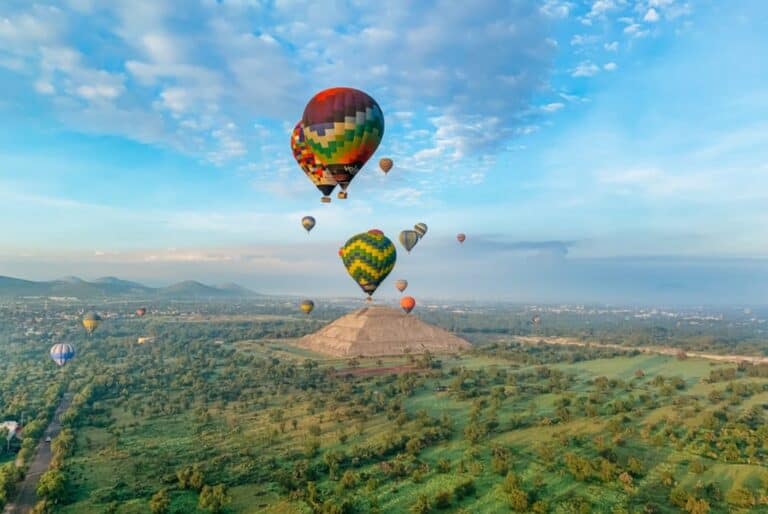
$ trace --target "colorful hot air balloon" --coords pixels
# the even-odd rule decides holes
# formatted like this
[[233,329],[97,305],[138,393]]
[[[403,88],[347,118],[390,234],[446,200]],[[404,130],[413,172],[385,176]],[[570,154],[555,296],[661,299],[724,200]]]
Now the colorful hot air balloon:
[[86,331],[90,335],[97,329],[101,322],[102,318],[95,312],[91,311],[86,314],[83,319],[82,323]]
[[400,279],[395,282],[395,286],[398,290],[398,291],[402,293],[406,289],[408,285],[408,281],[403,279]]
[[401,308],[408,314],[412,311],[416,304],[416,302],[414,298],[410,296],[406,296],[400,299],[400,304]]
[[301,223],[304,228],[308,233],[312,230],[316,223],[315,218],[311,216],[306,216],[302,218]]
[[414,231],[416,231],[421,239],[427,232],[428,228],[426,224],[422,223],[417,223],[414,227]]
[[346,190],[354,177],[374,153],[382,139],[384,131],[384,117],[380,107],[374,99],[364,92],[346,87],[337,87],[324,90],[316,94],[306,105],[302,118],[305,140],[315,159],[327,169],[342,189],[338,196],[343,199],[347,197]]
[[403,230],[399,235],[399,240],[405,249],[410,252],[412,248],[416,245],[419,239],[419,234],[414,230]]
[[386,174],[392,169],[393,165],[394,164],[392,159],[388,158],[382,158],[379,162],[380,169]]
[[459,233],[456,237],[459,243],[463,243],[465,241],[466,237],[467,236],[463,233]]
[[324,195],[320,202],[327,203],[331,201],[329,196],[337,184],[333,177],[326,169],[323,165],[316,160],[314,155],[305,141],[303,124],[299,121],[293,130],[291,137],[291,148],[294,156],[297,162],[305,174],[320,191]]
[[315,304],[312,300],[305,300],[301,302],[300,307],[301,311],[308,315],[309,314],[311,313],[314,308]]
[[139,317],[143,317],[146,313],[147,312],[146,308],[142,307],[141,307],[136,310],[136,315]]
[[59,343],[52,346],[49,353],[51,357],[58,366],[62,366],[72,359],[75,355],[75,351],[73,346],[67,343]]
[[350,238],[341,249],[339,253],[349,274],[361,288],[370,297],[389,274],[395,266],[397,255],[395,245],[379,230],[373,229],[366,232],[360,233]]

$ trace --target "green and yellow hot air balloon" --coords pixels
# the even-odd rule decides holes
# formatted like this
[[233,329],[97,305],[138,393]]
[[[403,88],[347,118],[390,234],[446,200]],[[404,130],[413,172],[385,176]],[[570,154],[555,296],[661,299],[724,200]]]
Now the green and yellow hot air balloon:
[[370,298],[378,287],[390,273],[395,266],[397,254],[394,244],[379,230],[373,229],[366,232],[360,233],[350,238],[340,250],[339,254],[349,274],[361,288]]

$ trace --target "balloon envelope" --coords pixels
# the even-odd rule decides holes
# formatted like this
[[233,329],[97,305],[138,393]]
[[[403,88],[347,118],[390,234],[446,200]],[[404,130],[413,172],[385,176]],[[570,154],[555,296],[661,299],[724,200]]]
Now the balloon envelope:
[[418,232],[419,237],[423,237],[427,232],[428,228],[426,224],[422,223],[417,223],[414,227],[414,231]]
[[408,314],[412,311],[416,304],[416,302],[414,298],[410,296],[406,296],[400,299],[400,304],[401,308]]
[[379,162],[380,169],[386,174],[392,169],[394,163],[393,163],[392,159],[388,158],[382,158]]
[[57,365],[62,366],[72,359],[75,355],[75,351],[73,346],[67,343],[59,343],[53,345],[50,350],[50,355],[51,357]]
[[143,317],[146,313],[146,308],[142,307],[136,310],[136,315],[139,317]]
[[304,139],[304,127],[300,120],[293,129],[291,137],[291,148],[295,159],[300,167],[307,177],[321,192],[325,196],[320,200],[326,203],[331,201],[329,196],[337,184],[333,177],[322,164],[317,161],[314,155]]
[[462,243],[464,242],[466,238],[465,234],[461,233],[458,233],[456,237],[459,242]]
[[307,232],[310,232],[315,225],[316,223],[315,218],[311,216],[304,216],[301,221],[302,225]]
[[361,288],[366,293],[371,296],[394,268],[397,256],[395,246],[381,231],[374,229],[351,237],[339,251],[343,263],[349,274]]
[[400,233],[399,237],[399,241],[408,252],[416,245],[419,239],[418,233],[414,230],[405,230]]
[[301,302],[300,307],[301,311],[305,313],[306,314],[310,314],[314,308],[315,304],[312,300],[305,300]]
[[305,141],[316,160],[328,170],[344,192],[359,171],[374,153],[382,139],[384,131],[384,116],[377,102],[363,91],[345,87],[335,87],[318,92],[306,105],[302,119]]
[[402,293],[408,286],[408,281],[403,279],[400,279],[395,282],[395,287]]
[[102,319],[97,313],[91,311],[86,314],[81,322],[89,335],[93,333],[100,324]]

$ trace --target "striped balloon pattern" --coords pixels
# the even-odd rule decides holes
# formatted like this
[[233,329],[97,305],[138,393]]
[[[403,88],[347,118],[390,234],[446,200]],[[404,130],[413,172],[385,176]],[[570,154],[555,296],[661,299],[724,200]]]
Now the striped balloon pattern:
[[333,190],[337,184],[333,177],[325,168],[322,164],[318,162],[306,142],[304,136],[304,128],[301,120],[293,129],[291,137],[291,148],[295,159],[304,173],[321,192],[326,198]]
[[67,343],[59,343],[53,345],[50,350],[50,356],[58,366],[62,366],[72,359],[75,355],[75,351],[73,346]]
[[417,223],[414,227],[414,231],[416,231],[421,239],[427,232],[428,228],[426,224],[424,223]]
[[418,242],[420,237],[418,233],[414,230],[404,230],[399,234],[399,238],[400,242],[409,253]]
[[321,91],[310,100],[305,108],[302,119],[306,143],[316,159],[328,169],[344,192],[353,178],[374,153],[381,142],[384,132],[384,118],[382,110],[376,101],[365,92],[351,88],[337,87]]
[[339,254],[348,273],[364,292],[371,296],[394,268],[396,262],[397,254],[395,246],[381,231],[374,229],[367,232],[358,234],[350,238],[340,250]]

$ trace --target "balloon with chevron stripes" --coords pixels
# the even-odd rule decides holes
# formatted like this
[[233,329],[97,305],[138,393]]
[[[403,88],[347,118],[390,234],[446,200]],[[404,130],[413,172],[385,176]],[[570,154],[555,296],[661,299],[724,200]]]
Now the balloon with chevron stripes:
[[379,230],[373,229],[351,237],[340,250],[339,254],[348,273],[364,292],[371,296],[394,268],[396,262],[397,254],[394,244]]

